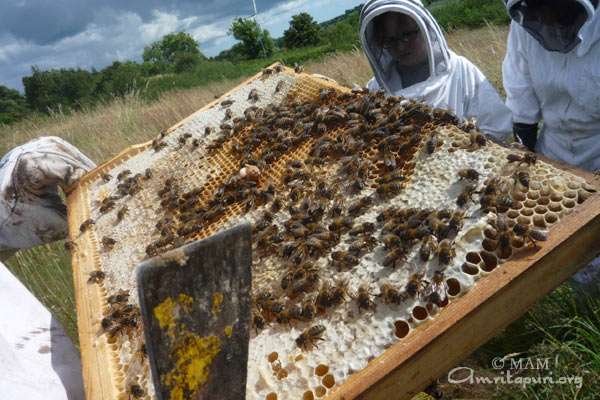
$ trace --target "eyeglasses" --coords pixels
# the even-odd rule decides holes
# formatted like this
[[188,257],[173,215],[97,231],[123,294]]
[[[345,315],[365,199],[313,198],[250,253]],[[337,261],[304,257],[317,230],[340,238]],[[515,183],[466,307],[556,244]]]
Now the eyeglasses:
[[395,47],[399,43],[405,44],[415,39],[420,31],[418,27],[414,30],[406,33],[398,37],[389,37],[383,38],[381,44],[383,48],[388,49]]

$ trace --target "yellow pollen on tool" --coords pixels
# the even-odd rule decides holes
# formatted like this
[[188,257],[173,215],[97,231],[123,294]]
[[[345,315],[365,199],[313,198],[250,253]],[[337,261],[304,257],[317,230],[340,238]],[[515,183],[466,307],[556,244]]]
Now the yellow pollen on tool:
[[202,385],[204,385],[208,377],[210,370],[210,366],[215,355],[220,352],[220,341],[218,337],[214,336],[210,336],[202,338],[190,333],[186,333],[177,338],[170,355],[171,359],[177,359],[176,366],[165,376],[165,384],[171,388],[170,400],[176,400],[193,397]]
[[160,304],[154,308],[154,314],[158,322],[161,329],[167,327],[169,327],[175,324],[175,316],[174,309],[176,305],[172,298],[169,297]]
[[230,326],[226,326],[224,330],[225,332],[226,337],[229,339],[231,339],[232,335],[232,327]]
[[216,316],[216,315],[220,313],[220,307],[223,301],[224,297],[220,292],[215,292],[213,295],[213,300],[212,315]]
[[179,294],[178,298],[179,302],[183,307],[186,311],[191,312],[193,309],[194,298],[186,295],[184,294]]

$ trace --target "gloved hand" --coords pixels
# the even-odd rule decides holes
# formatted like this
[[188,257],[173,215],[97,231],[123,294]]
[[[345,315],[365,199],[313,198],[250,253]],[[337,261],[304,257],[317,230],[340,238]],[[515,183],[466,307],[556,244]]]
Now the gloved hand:
[[32,247],[67,237],[68,231],[66,208],[58,194],[59,185],[63,190],[77,181],[96,165],[76,148],[58,137],[40,137],[10,151],[0,161],[0,252],[12,249]]
[[526,147],[532,152],[534,152],[535,147],[537,140],[537,134],[538,124],[513,123],[513,132],[515,141],[516,141],[522,144]]

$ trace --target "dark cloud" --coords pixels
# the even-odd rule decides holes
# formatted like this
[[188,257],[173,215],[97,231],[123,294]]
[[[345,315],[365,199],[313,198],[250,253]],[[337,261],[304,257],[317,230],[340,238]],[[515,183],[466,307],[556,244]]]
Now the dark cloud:
[[[134,13],[139,16],[145,24],[154,18],[154,12],[176,13],[183,18],[195,16],[201,21],[214,21],[225,17],[246,16],[253,14],[252,0],[189,1],[175,1],[165,2],[157,0],[142,1],[138,0],[113,0],[92,2],[79,0],[52,0],[23,0],[2,2],[0,17],[0,36],[8,33],[21,40],[41,45],[47,45],[82,32],[92,23],[96,23],[110,15],[117,15],[129,12]],[[262,1],[258,0],[257,5],[263,12],[285,1],[277,0]]]
[[[143,0],[113,0],[93,1],[71,0],[0,0],[0,84],[23,91],[21,77],[31,75],[31,66],[36,65],[42,70],[65,68],[101,69],[117,61],[140,61],[143,48],[171,32],[184,30],[192,35],[200,44],[200,49],[206,56],[212,56],[234,44],[235,40],[226,33],[235,17],[246,17],[254,14],[252,0]],[[355,0],[255,0],[263,24],[275,38],[283,32],[272,32],[273,24],[287,23],[291,16],[290,12],[311,11],[315,5],[333,8],[330,4],[337,3],[337,9]]]

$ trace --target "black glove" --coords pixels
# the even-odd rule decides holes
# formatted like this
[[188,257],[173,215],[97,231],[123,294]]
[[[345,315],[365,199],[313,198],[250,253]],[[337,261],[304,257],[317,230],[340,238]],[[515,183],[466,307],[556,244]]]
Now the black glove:
[[515,141],[520,143],[527,147],[533,153],[537,140],[537,134],[538,124],[513,123],[513,132]]

